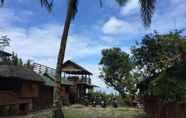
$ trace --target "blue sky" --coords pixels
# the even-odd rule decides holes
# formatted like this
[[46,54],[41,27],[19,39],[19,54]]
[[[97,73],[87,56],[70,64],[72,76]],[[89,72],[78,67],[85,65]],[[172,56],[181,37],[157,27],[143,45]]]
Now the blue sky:
[[[103,7],[99,7],[99,0],[79,0],[78,14],[73,22],[70,33],[66,53],[65,60],[70,59],[82,65],[94,73],[93,82],[95,84],[103,87],[99,88],[103,91],[112,92],[112,88],[107,88],[105,84],[98,78],[99,72],[99,63],[101,56],[101,50],[105,48],[118,47],[122,48],[126,52],[130,53],[130,47],[135,45],[135,41],[140,41],[145,34],[156,30],[161,33],[165,33],[176,28],[180,29],[185,28],[186,22],[186,0],[157,0],[156,7],[156,11],[153,18],[151,26],[148,30],[144,28],[140,18],[140,14],[138,0],[132,0],[124,7],[120,7],[112,0],[103,0]],[[36,62],[50,66],[55,68],[57,54],[65,16],[66,10],[67,0],[55,0],[53,12],[49,14],[46,9],[40,7],[39,0],[17,0],[15,1],[6,1],[5,6],[0,9],[0,35],[8,35],[11,40],[11,46],[6,50],[18,52],[16,53],[25,60],[30,58]]]

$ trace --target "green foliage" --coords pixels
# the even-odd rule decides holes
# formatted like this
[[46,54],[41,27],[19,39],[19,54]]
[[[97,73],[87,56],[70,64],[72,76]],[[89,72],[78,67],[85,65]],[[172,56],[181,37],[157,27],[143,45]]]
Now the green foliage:
[[11,62],[11,64],[15,65],[19,65],[19,59],[17,55],[17,53],[16,55],[13,51]]
[[155,10],[155,6],[156,0],[139,0],[141,12],[141,17],[143,21],[144,25],[144,26],[148,27],[151,23],[151,20]]
[[135,63],[138,67],[139,69],[143,69],[144,73],[143,71],[145,77],[151,77],[155,76],[156,77],[161,71],[165,70],[170,67],[174,65],[179,61],[181,60],[186,52],[186,42],[185,37],[181,36],[181,32],[176,30],[176,31],[168,33],[170,34],[161,35],[156,32],[152,34],[146,35],[142,41],[142,43],[134,48],[132,50],[133,55],[133,59]]
[[181,35],[181,31],[176,30],[176,31],[168,33],[170,34],[161,35],[156,32],[154,34],[146,35],[142,41],[141,45],[136,47],[132,50],[133,56],[133,58],[138,68],[142,70],[141,72],[145,78],[145,80],[141,82],[139,86],[141,95],[146,96],[155,96],[160,98],[164,103],[171,102],[186,102],[186,75],[185,71],[186,67],[186,39],[185,37]]
[[13,52],[11,57],[9,58],[8,58],[1,63],[3,64],[7,64],[19,66],[25,67],[31,69],[33,69],[33,64],[32,66],[31,60],[27,60],[25,64],[22,59],[23,58],[19,58],[17,54]]
[[[180,64],[168,69],[160,74],[160,76],[159,76],[155,79],[149,83],[148,88],[146,91],[144,91],[145,94],[149,94],[151,96],[156,96],[161,98],[162,102],[166,103],[171,102],[186,103],[186,72],[185,74],[184,69],[186,69],[186,63],[184,64]],[[180,74],[182,75],[177,75]]]
[[33,63],[32,65],[31,60],[27,60],[27,61],[24,65],[24,67],[26,67],[30,69],[33,69]]
[[100,62],[101,67],[102,65],[100,76],[105,82],[108,86],[114,87],[114,89],[118,91],[122,96],[126,96],[125,95],[127,91],[127,88],[126,88],[129,81],[126,81],[131,79],[129,79],[130,75],[130,72],[132,68],[132,63],[130,61],[129,55],[126,53],[121,51],[121,49],[117,48],[112,48],[110,49],[106,49],[102,50],[102,56],[103,56]]
[[93,92],[92,91],[91,96],[99,98],[101,97],[102,99],[106,100],[106,103],[109,104],[110,104],[113,97],[116,97],[116,95],[112,94],[108,94],[104,92]]

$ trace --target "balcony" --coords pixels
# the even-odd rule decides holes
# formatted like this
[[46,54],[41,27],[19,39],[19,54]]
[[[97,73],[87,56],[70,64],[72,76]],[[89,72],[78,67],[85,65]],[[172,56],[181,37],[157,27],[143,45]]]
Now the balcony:
[[83,77],[79,79],[78,84],[84,84],[91,85],[91,80],[92,79]]

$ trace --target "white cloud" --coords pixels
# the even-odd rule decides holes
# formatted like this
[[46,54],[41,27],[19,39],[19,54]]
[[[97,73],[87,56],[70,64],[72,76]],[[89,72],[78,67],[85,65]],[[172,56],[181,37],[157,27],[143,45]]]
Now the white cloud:
[[122,34],[126,33],[128,34],[132,34],[136,33],[136,30],[130,23],[123,20],[119,19],[115,17],[112,17],[104,24],[102,29],[103,33],[108,34]]
[[186,6],[185,8],[186,4],[186,1],[184,0],[171,0],[171,2],[167,5],[166,3],[166,6],[170,6],[169,7],[162,10],[157,7],[157,11],[159,11],[159,13],[157,12],[154,17],[153,20],[151,28],[152,30],[156,30],[161,33],[166,33],[170,31],[171,30],[177,29],[181,29],[185,28],[186,20],[185,21],[186,17]]
[[[32,59],[44,64],[46,64],[49,66],[55,66],[58,52],[61,34],[62,25],[58,23],[47,23],[35,26],[32,26],[28,28],[15,25],[14,22],[16,22],[20,17],[16,16],[14,11],[9,9],[4,9],[6,10],[1,11],[0,18],[0,34],[4,34],[8,36],[11,40],[10,44],[11,44],[10,48],[7,50],[12,51],[14,51],[18,53],[18,55],[24,59]],[[83,58],[89,55],[97,55],[104,47],[105,46],[99,45],[95,45],[94,46],[93,41],[90,37],[86,37],[80,34],[70,34],[67,45],[66,58],[67,59],[79,58]],[[5,12],[3,12],[6,11],[6,15]],[[3,25],[6,24],[6,26]]]
[[[40,62],[41,64],[44,59],[46,60],[50,60],[52,57],[54,62],[55,62],[56,57],[58,49],[58,42],[59,37],[57,33],[52,27],[53,27],[54,27],[57,29],[58,29],[60,25],[52,24],[51,25],[53,26],[47,26],[49,25],[43,26],[42,25],[43,29],[39,27],[32,27],[27,29],[18,27],[8,27],[2,30],[1,33],[4,34],[9,35],[7,36],[11,39],[9,51],[15,51],[21,57],[25,60],[28,59],[32,59]],[[43,63],[48,65],[50,64],[54,64],[50,62],[51,63]]]
[[95,45],[93,42],[95,41],[89,37],[84,36],[80,34],[73,34],[69,36],[69,39],[67,45],[67,53],[66,57],[69,58],[75,58],[79,57],[81,58],[92,55],[97,55],[104,46],[100,45]]
[[101,35],[101,39],[105,44],[110,45],[116,45],[120,43],[120,40],[119,39],[115,40],[117,39],[111,36],[105,35],[103,35],[102,37]]
[[[11,24],[17,21],[20,21],[22,19],[18,17],[14,11],[6,8],[1,8],[0,11],[0,29],[4,28],[2,27],[6,27],[6,26]],[[14,18],[14,20],[11,19]]]
[[172,4],[172,5],[179,4],[185,2],[185,0],[170,0]]
[[138,12],[139,8],[139,0],[130,0],[129,3],[126,4],[126,6],[122,7],[121,12],[121,14],[125,16],[134,14]]
[[[19,57],[23,58],[24,60],[31,59],[35,62],[43,64],[55,68],[56,65],[57,55],[59,47],[61,33],[62,25],[61,25],[57,23],[47,23],[36,26],[32,26],[28,28],[22,27],[15,25],[14,24],[15,20],[19,19],[21,17],[16,16],[14,11],[7,9],[6,10],[6,15],[4,14],[0,14],[0,20],[1,24],[0,24],[1,29],[0,30],[0,34],[4,34],[8,36],[11,40],[10,45],[11,46],[7,49],[9,52],[14,51],[18,53]],[[66,59],[64,60],[71,59],[86,58],[86,56],[91,55],[96,55],[105,47],[101,45],[94,45],[93,41],[90,37],[86,37],[80,34],[70,34],[69,39],[67,45],[66,55]],[[99,79],[98,74],[99,76],[99,71],[98,66],[97,64],[93,65],[89,64],[81,64],[84,66],[93,73],[93,76],[92,83],[102,88],[102,87],[106,87],[106,86],[103,81]],[[2,24],[7,24],[5,25],[7,26],[3,25]]]

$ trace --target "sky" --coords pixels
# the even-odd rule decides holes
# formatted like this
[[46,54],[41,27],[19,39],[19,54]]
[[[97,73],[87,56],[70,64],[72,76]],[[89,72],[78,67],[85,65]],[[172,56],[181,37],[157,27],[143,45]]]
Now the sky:
[[[99,62],[101,58],[101,50],[107,48],[118,47],[130,54],[130,48],[135,45],[136,41],[139,42],[145,34],[151,33],[155,30],[161,33],[166,33],[175,29],[184,29],[186,25],[186,0],[157,0],[155,13],[152,19],[151,27],[147,29],[144,27],[140,17],[140,12],[138,0],[129,0],[129,2],[126,6],[120,7],[116,4],[114,0],[103,0],[103,5],[101,8],[98,0],[79,0],[78,8],[78,12],[73,22],[72,23],[68,39],[65,60],[70,59],[86,68],[94,74],[92,78],[93,84],[100,86],[97,90],[110,93],[115,91],[111,88],[107,87],[99,77]],[[42,8],[38,0],[6,0],[4,6],[0,8],[0,35],[7,35],[11,39],[10,46],[6,50],[10,52],[14,51],[25,60],[30,59],[36,62],[52,67],[56,66],[57,55],[59,47],[60,39],[63,30],[63,26],[66,14],[67,4],[67,0],[54,0],[54,5],[53,10],[50,14],[45,8]]]

